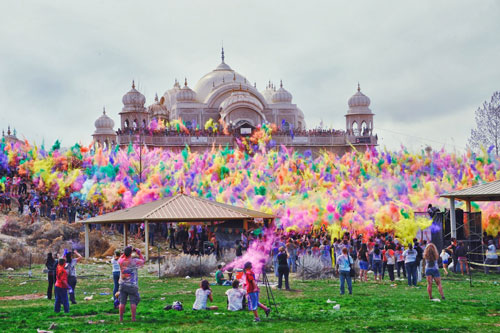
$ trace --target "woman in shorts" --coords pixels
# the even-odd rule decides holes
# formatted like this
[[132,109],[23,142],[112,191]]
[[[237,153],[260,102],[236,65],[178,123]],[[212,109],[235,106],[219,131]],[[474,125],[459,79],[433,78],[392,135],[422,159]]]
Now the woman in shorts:
[[438,267],[438,263],[439,255],[436,247],[433,243],[429,243],[426,247],[425,251],[423,256],[426,262],[426,269],[425,273],[427,280],[427,288],[429,299],[433,300],[432,293],[432,285],[433,279],[437,286],[442,299],[445,299],[443,292],[439,271]]
[[366,283],[367,279],[367,273],[369,265],[369,254],[366,243],[363,243],[360,250],[359,249],[358,255],[360,271],[360,280],[361,282],[365,281]]

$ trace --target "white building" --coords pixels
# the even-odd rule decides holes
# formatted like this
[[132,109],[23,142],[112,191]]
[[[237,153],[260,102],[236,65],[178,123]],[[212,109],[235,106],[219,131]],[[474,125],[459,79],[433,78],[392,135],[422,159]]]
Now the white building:
[[[373,115],[368,107],[370,103],[369,98],[362,94],[358,84],[358,92],[348,100],[349,108],[346,117],[346,130],[320,134],[306,130],[306,123],[303,112],[292,101],[293,95],[285,89],[281,81],[278,88],[269,82],[264,90],[260,91],[244,76],[234,70],[225,62],[223,49],[222,48],[221,62],[216,68],[199,79],[191,89],[186,78],[182,87],[176,79],[172,88],[166,91],[160,99],[155,95],[155,102],[146,108],[146,98],[136,88],[132,81],[132,89],[123,96],[122,101],[124,105],[120,114],[120,128],[118,132],[118,144],[125,145],[137,141],[135,133],[142,128],[146,128],[153,118],[166,120],[181,119],[188,129],[204,128],[204,124],[211,118],[217,123],[221,120],[228,125],[233,136],[250,134],[255,127],[264,123],[274,123],[281,129],[281,133],[275,136],[277,143],[295,147],[301,150],[323,148],[340,152],[349,150],[352,145],[368,146],[376,145],[376,138],[372,136],[373,126]],[[233,137],[199,138],[198,133],[196,138],[175,137],[152,135],[142,131],[141,139],[147,146],[158,146],[168,148],[183,147],[187,144],[195,147],[204,147],[214,145],[234,145]],[[109,121],[100,120],[104,115],[96,121],[96,126],[107,124],[105,130],[102,126],[93,136],[95,142],[106,140],[112,142],[111,138],[104,136],[104,129],[107,136],[112,130]]]

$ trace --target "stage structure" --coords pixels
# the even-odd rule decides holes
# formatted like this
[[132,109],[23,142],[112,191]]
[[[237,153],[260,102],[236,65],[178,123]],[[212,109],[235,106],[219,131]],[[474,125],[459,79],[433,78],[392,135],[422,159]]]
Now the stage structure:
[[[441,196],[450,200],[449,221],[450,219],[450,236],[459,240],[465,240],[469,245],[469,253],[484,253],[483,245],[484,245],[481,217],[481,212],[472,212],[472,202],[491,201],[500,201],[500,180],[481,184],[464,189],[443,194]],[[455,200],[466,201],[466,211],[455,208]],[[446,237],[446,223],[448,213],[445,213],[443,220],[446,222],[443,224],[445,228],[444,232]],[[478,254],[474,260],[479,260],[483,262],[483,255]]]

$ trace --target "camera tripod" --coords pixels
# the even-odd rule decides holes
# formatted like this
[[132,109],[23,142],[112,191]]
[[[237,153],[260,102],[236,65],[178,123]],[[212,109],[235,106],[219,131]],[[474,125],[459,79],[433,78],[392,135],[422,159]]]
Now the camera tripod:
[[[278,311],[275,299],[266,273],[264,268],[262,272],[262,282],[264,283],[266,290],[268,301],[269,307],[271,308],[273,305],[277,314],[278,312]],[[271,300],[272,298],[272,302]]]

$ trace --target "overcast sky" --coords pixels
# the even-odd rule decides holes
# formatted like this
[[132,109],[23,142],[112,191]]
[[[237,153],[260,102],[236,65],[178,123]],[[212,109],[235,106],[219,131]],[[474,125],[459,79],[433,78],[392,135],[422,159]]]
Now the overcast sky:
[[500,88],[500,1],[310,1],[88,1],[3,1],[0,5],[0,127],[15,126],[19,136],[50,146],[58,138],[65,147],[77,142],[90,143],[95,121],[104,107],[118,126],[122,95],[129,90],[133,78],[150,105],[156,91],[160,95],[172,87],[175,77],[182,81],[186,76],[190,87],[220,63],[220,47],[223,39],[227,63],[262,90],[269,79],[279,85],[282,78],[284,87],[293,94],[293,100],[303,111],[309,128],[321,123],[344,129],[348,98],[355,93],[358,80],[362,90],[372,100],[371,109],[375,113],[374,126],[381,146],[394,150],[402,144],[414,150],[419,150],[428,144],[435,148],[463,151],[474,123],[474,110]]

